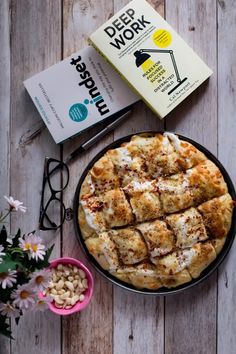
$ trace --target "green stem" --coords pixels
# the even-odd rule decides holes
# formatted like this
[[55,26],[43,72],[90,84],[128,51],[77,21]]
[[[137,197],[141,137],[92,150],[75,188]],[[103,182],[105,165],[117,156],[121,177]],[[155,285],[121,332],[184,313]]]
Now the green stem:
[[0,223],[2,223],[5,219],[11,212],[12,210],[12,208],[10,208],[5,215],[6,216],[2,216],[0,219]]
[[8,251],[8,252],[12,252],[11,253],[16,251],[22,253],[23,255],[24,252],[21,248],[17,247],[13,248],[9,248]]

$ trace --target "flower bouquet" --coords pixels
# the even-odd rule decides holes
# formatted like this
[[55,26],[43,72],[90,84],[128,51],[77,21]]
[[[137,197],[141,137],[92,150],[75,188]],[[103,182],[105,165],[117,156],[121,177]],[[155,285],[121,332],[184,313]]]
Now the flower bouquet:
[[[15,235],[9,235],[4,224],[0,228],[0,333],[8,337],[12,338],[9,319],[12,318],[18,323],[21,316],[27,311],[42,311],[48,308],[48,303],[52,300],[48,297],[42,298],[38,295],[47,288],[51,277],[51,272],[47,268],[49,264],[48,260],[52,252],[53,246],[47,249],[40,237],[36,235],[34,231],[26,235],[21,235],[20,228]],[[25,212],[26,208],[23,203],[10,197],[5,197],[9,205],[6,213],[0,212],[0,224],[4,222],[6,218],[11,212],[18,211]]]

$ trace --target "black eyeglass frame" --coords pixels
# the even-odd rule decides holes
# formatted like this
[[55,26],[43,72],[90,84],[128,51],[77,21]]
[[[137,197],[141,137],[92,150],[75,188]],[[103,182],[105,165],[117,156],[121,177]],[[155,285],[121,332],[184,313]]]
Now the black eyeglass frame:
[[[48,157],[45,157],[44,167],[44,171],[42,185],[42,189],[40,205],[39,228],[41,230],[56,230],[62,226],[66,218],[66,208],[64,204],[61,199],[56,196],[57,193],[61,193],[68,185],[70,176],[68,167],[63,161]],[[53,200],[57,200],[60,204],[62,209],[61,210],[61,223],[58,225],[53,222],[47,214],[47,210],[50,204]],[[67,180],[65,184],[62,188],[58,189],[54,189],[51,183],[50,178],[54,173],[58,172],[62,172],[64,168],[67,174]],[[48,183],[51,195],[44,208],[44,195],[46,183]],[[51,162],[56,162],[57,164],[50,172],[49,167]],[[44,226],[44,219],[45,217],[51,226],[51,227]]]

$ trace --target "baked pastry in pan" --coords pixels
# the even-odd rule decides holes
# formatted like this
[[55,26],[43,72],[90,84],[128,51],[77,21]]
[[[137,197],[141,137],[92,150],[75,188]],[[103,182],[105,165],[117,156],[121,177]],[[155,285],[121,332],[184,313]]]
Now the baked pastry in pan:
[[172,288],[188,282],[199,277],[201,273],[217,256],[223,247],[232,222],[233,202],[223,177],[218,167],[193,145],[180,139],[172,133],[135,135],[126,143],[115,149],[107,151],[93,166],[88,173],[81,186],[78,216],[78,220],[81,232],[88,250],[102,268],[111,273],[114,277],[139,289],[145,289],[156,290],[162,287]]

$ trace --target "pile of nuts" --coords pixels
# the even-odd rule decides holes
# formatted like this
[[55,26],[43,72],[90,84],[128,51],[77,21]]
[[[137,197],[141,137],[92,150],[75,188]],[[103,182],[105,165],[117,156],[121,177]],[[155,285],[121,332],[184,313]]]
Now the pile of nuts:
[[66,265],[62,264],[58,264],[56,268],[52,268],[52,279],[49,284],[49,285],[44,294],[51,297],[54,301],[55,306],[58,308],[62,308],[69,309],[73,306],[79,301],[82,302],[85,298],[83,293],[88,287],[88,283],[85,272],[81,269],[74,265],[70,264]]

